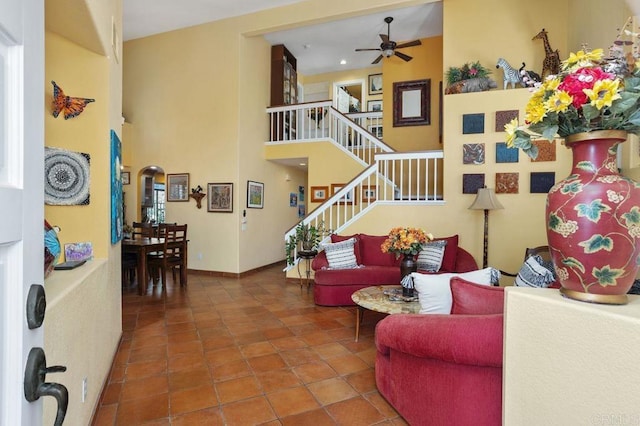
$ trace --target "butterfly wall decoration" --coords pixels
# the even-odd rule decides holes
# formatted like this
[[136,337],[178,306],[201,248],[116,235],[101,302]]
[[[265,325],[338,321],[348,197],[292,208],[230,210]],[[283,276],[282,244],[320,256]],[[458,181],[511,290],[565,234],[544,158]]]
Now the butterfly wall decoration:
[[65,120],[75,117],[82,113],[86,106],[90,103],[95,101],[95,99],[74,97],[66,96],[61,88],[52,79],[53,89],[53,103],[52,101],[53,116],[57,118],[61,111],[63,112]]

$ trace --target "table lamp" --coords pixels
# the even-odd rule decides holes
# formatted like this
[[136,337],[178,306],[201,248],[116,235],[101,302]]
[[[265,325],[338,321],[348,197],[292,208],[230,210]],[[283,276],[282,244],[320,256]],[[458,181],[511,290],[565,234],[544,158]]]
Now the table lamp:
[[475,199],[469,209],[476,210],[484,210],[484,235],[483,258],[483,268],[488,267],[488,216],[489,210],[502,209],[504,208],[496,197],[493,189],[484,187],[483,188],[479,188]]

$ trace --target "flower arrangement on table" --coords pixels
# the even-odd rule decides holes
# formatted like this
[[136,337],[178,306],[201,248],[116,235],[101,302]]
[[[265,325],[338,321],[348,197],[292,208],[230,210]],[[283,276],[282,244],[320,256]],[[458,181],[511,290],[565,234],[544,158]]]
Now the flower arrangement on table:
[[389,232],[388,237],[383,243],[381,247],[383,253],[395,253],[397,259],[402,254],[416,256],[422,249],[424,244],[434,239],[433,235],[425,233],[422,229],[409,227],[395,227]]
[[538,150],[531,140],[543,138],[551,141],[558,136],[563,138],[570,135],[597,130],[621,130],[636,134],[640,134],[640,62],[631,54],[625,54],[618,45],[614,44],[608,57],[604,58],[602,49],[587,50],[571,53],[569,58],[563,62],[562,71],[557,75],[548,77],[545,81],[536,84],[535,89],[525,109],[525,125],[520,125],[517,118],[506,124],[507,146],[521,149],[532,158],[537,158]]

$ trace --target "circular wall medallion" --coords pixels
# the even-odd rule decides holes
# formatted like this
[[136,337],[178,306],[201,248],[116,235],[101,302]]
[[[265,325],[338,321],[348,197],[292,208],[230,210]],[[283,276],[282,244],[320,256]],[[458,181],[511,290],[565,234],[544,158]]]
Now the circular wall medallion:
[[89,154],[75,152],[54,148],[46,148],[45,153],[45,203],[51,205],[85,205],[89,204],[90,197],[89,188],[89,170],[90,158]]

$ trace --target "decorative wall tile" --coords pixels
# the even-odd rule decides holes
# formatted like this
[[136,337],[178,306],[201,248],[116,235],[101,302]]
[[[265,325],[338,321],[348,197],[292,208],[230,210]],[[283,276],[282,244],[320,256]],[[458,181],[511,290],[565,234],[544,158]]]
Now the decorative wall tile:
[[555,183],[555,172],[531,172],[530,177],[530,193],[548,193],[551,188]]
[[496,145],[496,163],[517,163],[519,160],[519,149],[515,148],[508,148],[505,142],[498,142]]
[[519,173],[515,172],[513,173],[496,173],[496,177],[495,190],[496,193],[511,194],[515,194],[519,193]]
[[531,159],[532,163],[533,162],[556,161],[556,141],[549,142],[549,141],[545,139],[531,141],[533,144],[538,147],[538,155],[536,159]]
[[463,164],[476,164],[476,165],[485,163],[485,143],[477,143],[475,144],[463,144]]
[[508,123],[515,118],[519,118],[519,110],[506,110],[502,111],[496,111],[495,116],[495,132],[504,132],[504,126]]
[[463,174],[463,194],[477,194],[478,189],[485,187],[485,174]]
[[484,113],[478,113],[474,114],[463,114],[463,134],[473,134],[484,133]]

